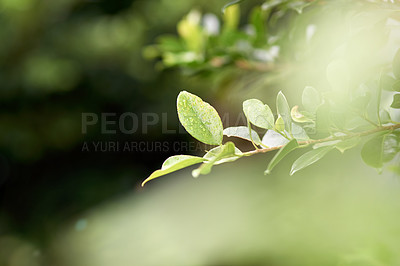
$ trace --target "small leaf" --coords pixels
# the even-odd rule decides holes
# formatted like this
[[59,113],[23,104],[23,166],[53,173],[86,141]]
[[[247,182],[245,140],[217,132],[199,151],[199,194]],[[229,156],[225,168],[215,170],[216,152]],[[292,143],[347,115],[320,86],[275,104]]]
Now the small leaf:
[[278,118],[275,123],[275,129],[280,132],[284,132],[285,128],[285,125],[283,120],[281,116],[279,114]]
[[[237,151],[234,144],[232,142],[228,142],[218,148],[217,146],[213,152],[209,152],[204,156],[210,158],[207,162],[203,163],[200,167],[192,171],[192,176],[196,178],[201,174],[205,175],[206,174],[210,173],[212,166],[219,163],[226,162],[234,161],[235,160],[241,156],[242,155],[236,154]],[[226,160],[221,162],[221,160],[225,160],[224,159]]]
[[265,170],[264,174],[269,174],[276,165],[288,154],[295,149],[298,148],[298,144],[296,140],[294,139],[293,139],[282,148],[278,151],[270,162],[268,166],[266,172]]
[[195,138],[204,143],[212,145],[218,145],[222,143],[223,135],[223,127],[222,122],[216,110],[210,105],[197,96],[183,90],[178,96],[177,103],[178,116],[181,123],[188,133],[192,135]]
[[292,166],[290,173],[290,175],[292,175],[298,171],[316,162],[322,158],[330,151],[334,148],[330,146],[326,147],[322,147],[308,152],[304,154],[295,161]]
[[274,127],[274,117],[270,107],[259,100],[255,99],[251,99],[243,102],[243,110],[248,120],[254,125],[261,128],[268,129],[273,129]]
[[251,138],[249,132],[249,128],[244,126],[239,126],[237,127],[230,127],[223,130],[223,134],[229,137],[236,137],[244,139],[250,141],[254,140],[253,141],[256,145],[260,145],[261,143],[261,141],[259,135],[253,130],[251,130]]
[[394,94],[393,101],[390,107],[397,109],[400,109],[400,94],[396,94],[395,96]]
[[320,105],[322,104],[322,100],[321,99],[318,91],[315,88],[308,86],[303,90],[302,98],[302,102],[304,109],[312,113],[315,113]]
[[152,173],[149,177],[142,182],[141,186],[143,187],[148,181],[175,171],[185,168],[194,164],[200,163],[205,161],[206,159],[200,157],[185,155],[177,155],[170,157],[166,160],[164,162],[160,170],[157,170]]
[[344,140],[340,142],[335,145],[336,149],[337,149],[342,153],[346,152],[345,151],[355,147],[359,144],[360,140],[360,138],[350,138],[352,139]]
[[294,106],[291,110],[291,117],[293,120],[294,121],[298,123],[308,123],[313,122],[312,116],[311,115],[304,112],[300,112],[298,109],[298,106]]
[[400,79],[400,50],[399,48],[394,58],[393,63],[393,73],[397,79]]
[[277,96],[276,101],[277,111],[278,115],[280,115],[284,121],[285,125],[285,128],[290,134],[291,130],[291,111],[288,103],[286,98],[282,92],[280,91]]
[[265,146],[270,147],[276,147],[284,145],[288,143],[289,141],[288,139],[284,137],[280,134],[273,130],[268,130],[264,136],[263,137],[262,142]]

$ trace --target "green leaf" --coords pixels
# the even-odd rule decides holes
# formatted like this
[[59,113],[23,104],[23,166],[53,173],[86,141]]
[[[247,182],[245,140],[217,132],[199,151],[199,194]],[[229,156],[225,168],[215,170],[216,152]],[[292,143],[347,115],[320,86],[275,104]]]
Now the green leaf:
[[291,111],[288,103],[286,98],[282,92],[280,91],[277,96],[276,101],[277,111],[278,115],[280,115],[284,121],[285,125],[285,128],[290,134],[291,130]]
[[199,157],[187,155],[177,155],[170,157],[166,160],[164,162],[160,170],[157,170],[152,173],[148,178],[143,181],[141,185],[142,187],[149,181],[156,178],[170,173],[187,167],[195,164],[204,162],[206,159]]
[[400,79],[400,50],[399,48],[394,58],[393,63],[393,73],[397,79]]
[[318,91],[315,88],[308,86],[303,90],[302,97],[302,102],[304,109],[312,113],[315,113],[319,106],[321,105],[322,101]]
[[221,11],[223,12],[221,13],[225,13],[226,9],[231,6],[238,4],[244,1],[245,0],[236,0],[232,1],[224,5]]
[[212,145],[218,145],[222,143],[223,135],[223,127],[222,122],[216,110],[210,105],[197,96],[183,90],[178,96],[177,103],[178,116],[181,123],[188,133],[192,135],[195,138],[204,143]]
[[239,24],[240,16],[240,8],[237,4],[243,1],[244,0],[240,0],[238,1],[234,1],[227,5],[223,8],[224,26],[224,28],[230,31],[235,30],[236,30]]
[[304,154],[295,161],[292,166],[290,173],[290,175],[292,175],[298,171],[316,162],[322,158],[330,151],[334,148],[330,146],[326,147],[322,147],[308,152]]
[[261,101],[256,99],[250,99],[243,102],[243,110],[248,120],[254,125],[261,128],[268,129],[273,129],[274,127],[274,117],[272,112],[269,106],[265,104]]
[[269,174],[276,165],[288,154],[299,146],[297,141],[294,139],[293,139],[282,148],[278,151],[270,162],[268,166],[266,172],[265,170],[264,174]]
[[368,165],[375,168],[380,169],[383,167],[383,163],[387,162],[393,159],[396,154],[398,153],[399,149],[397,140],[395,136],[390,134],[384,135],[380,134],[373,137],[365,143],[362,149],[361,154],[363,161]]
[[[226,156],[220,157],[216,162],[215,160],[214,165],[222,164],[223,163],[236,161],[238,159],[242,156],[242,152],[236,147],[234,147],[234,154],[227,154]],[[214,160],[215,157],[219,156],[224,146],[219,146],[217,147],[216,147],[207,152],[207,153],[202,157],[208,161],[210,161]],[[228,142],[226,143],[230,143],[234,144],[232,142]]]
[[336,149],[337,149],[342,153],[346,152],[345,151],[350,149],[353,148],[359,144],[360,140],[360,138],[350,138],[352,139],[344,140],[340,142],[335,145]]
[[281,116],[279,114],[278,118],[275,123],[275,129],[280,132],[284,132],[285,128],[285,125],[283,120]]
[[230,162],[240,158],[241,154],[236,154],[237,152],[235,145],[231,142],[227,142],[227,143],[208,152],[204,157],[205,157],[209,158],[209,160],[201,165],[200,167],[192,171],[192,176],[196,178],[201,174],[204,175],[210,173],[211,169],[213,165],[225,162]]
[[397,109],[400,109],[400,94],[396,94],[395,96],[394,94],[393,101],[390,107]]
[[251,130],[251,135],[250,137],[249,128],[244,126],[239,126],[237,127],[230,127],[223,130],[223,134],[229,137],[236,137],[244,139],[249,141],[253,141],[256,145],[260,145],[261,143],[261,141],[259,135],[253,130]]
[[298,123],[308,123],[313,122],[312,115],[306,112],[301,112],[298,110],[298,106],[296,104],[291,110],[291,117],[293,120],[294,121]]

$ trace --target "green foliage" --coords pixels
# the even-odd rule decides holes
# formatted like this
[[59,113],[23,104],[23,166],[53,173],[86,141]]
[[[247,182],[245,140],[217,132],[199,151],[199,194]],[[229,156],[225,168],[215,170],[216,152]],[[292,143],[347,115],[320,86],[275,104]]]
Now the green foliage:
[[[397,110],[400,106],[400,56],[400,49],[391,61],[383,63],[373,58],[364,64],[359,62],[367,56],[382,50],[387,41],[387,33],[391,30],[387,17],[397,21],[395,14],[384,4],[355,1],[350,2],[342,1],[338,4],[334,1],[301,1],[277,0],[265,2],[261,7],[254,7],[249,15],[249,24],[250,32],[243,31],[238,27],[239,5],[240,1],[234,1],[224,7],[224,21],[221,32],[210,34],[203,25],[197,24],[204,34],[201,40],[203,50],[190,48],[186,41],[185,47],[179,46],[179,39],[174,40],[175,45],[174,49],[158,46],[159,54],[162,58],[165,66],[173,66],[165,63],[166,53],[173,53],[175,57],[182,53],[192,52],[192,56],[185,56],[194,60],[174,64],[183,69],[202,70],[232,66],[237,69],[266,72],[268,77],[260,83],[270,85],[266,81],[274,72],[278,64],[297,63],[298,58],[302,56],[299,51],[293,52],[288,45],[300,32],[309,31],[310,18],[320,11],[324,14],[330,14],[332,10],[340,6],[342,11],[350,13],[352,26],[350,37],[345,37],[343,43],[339,42],[332,44],[329,56],[322,54],[307,66],[320,75],[313,86],[305,85],[300,97],[293,98],[289,97],[290,101],[297,99],[295,105],[291,105],[282,91],[278,92],[275,100],[276,112],[272,112],[270,106],[257,99],[251,99],[243,101],[243,112],[247,120],[247,125],[237,125],[223,129],[222,124],[215,110],[196,96],[185,92],[181,93],[193,100],[187,110],[183,108],[182,100],[178,96],[178,112],[181,123],[192,136],[205,143],[219,146],[210,151],[212,155],[205,155],[203,165],[193,171],[193,176],[209,173],[213,165],[223,162],[232,162],[240,158],[268,152],[278,151],[269,163],[265,173],[270,173],[277,164],[290,152],[312,146],[312,150],[301,155],[293,164],[290,175],[321,160],[328,152],[335,149],[343,153],[348,150],[361,147],[361,157],[367,165],[379,169],[389,164],[388,169],[396,169],[396,161],[399,157],[399,148],[400,124]],[[244,152],[235,151],[234,143],[222,143],[222,135],[241,138],[250,141],[256,149]],[[312,35],[300,38],[310,50],[305,49],[309,54],[313,53]],[[269,51],[274,45],[285,53],[270,57]],[[297,71],[302,72],[294,66],[295,71],[289,67],[281,72],[292,75]],[[286,22],[278,25],[290,25],[290,29],[273,26],[281,19]],[[252,126],[264,131],[261,139]],[[262,51],[267,58],[254,56]],[[330,33],[319,36],[320,40],[325,39]],[[208,116],[202,115],[205,110],[210,110]],[[399,5],[387,3],[393,9]],[[374,14],[371,8],[381,11]],[[213,130],[202,130],[208,126]],[[368,40],[373,43],[365,45]]]

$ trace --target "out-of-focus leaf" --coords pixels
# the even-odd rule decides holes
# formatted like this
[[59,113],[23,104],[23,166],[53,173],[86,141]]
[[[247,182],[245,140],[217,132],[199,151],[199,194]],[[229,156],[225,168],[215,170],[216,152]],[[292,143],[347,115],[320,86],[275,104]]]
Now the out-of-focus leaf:
[[380,169],[383,167],[383,163],[387,162],[393,159],[396,154],[397,154],[399,150],[398,143],[395,136],[390,134],[384,135],[380,134],[373,137],[365,143],[362,149],[361,154],[363,161],[368,165],[375,168]]
[[272,170],[285,156],[298,147],[298,142],[294,139],[293,139],[282,148],[278,151],[270,162],[264,174],[269,174]]
[[205,102],[199,97],[183,90],[178,96],[177,101],[177,107],[179,119],[186,131],[201,142],[212,145],[218,145],[222,143],[223,135],[223,127],[222,122],[216,110],[212,106]]
[[[234,154],[227,154],[227,155],[220,158],[216,161],[215,160],[214,165],[216,165],[227,162],[231,162],[235,161],[241,157],[242,156],[242,152],[236,147],[234,147]],[[220,155],[222,149],[224,149],[224,146],[220,146],[216,147],[207,152],[203,157],[205,159],[209,161],[211,161],[216,157]]]
[[400,109],[400,94],[396,94],[395,96],[394,94],[392,105],[391,103],[391,107],[396,109]]
[[308,152],[304,154],[295,161],[292,166],[290,173],[290,175],[292,175],[298,171],[316,162],[325,156],[328,152],[332,150],[333,148],[332,146],[328,146],[326,147],[322,147]]
[[244,1],[245,0],[235,0],[233,1],[232,1],[224,5],[222,9],[222,13],[225,13],[226,9],[231,6],[238,4]]
[[[240,16],[240,6],[235,3],[223,8],[224,22],[224,28],[231,31],[234,30],[236,30],[239,24]],[[235,2],[239,3],[236,1],[235,1]]]
[[251,135],[250,137],[249,128],[244,126],[239,126],[237,127],[231,127],[224,129],[223,134],[229,137],[236,137],[244,139],[249,141],[253,141],[256,145],[260,145],[261,143],[261,141],[259,135],[253,130],[251,130]]
[[144,186],[147,182],[156,178],[167,174],[187,167],[196,164],[200,163],[205,161],[206,159],[200,157],[185,155],[176,155],[171,157],[170,157],[166,160],[164,162],[160,170],[157,170],[152,173],[148,178],[143,181],[141,185]]
[[337,149],[342,153],[346,152],[345,151],[350,149],[353,148],[359,144],[360,140],[360,138],[352,138],[350,139],[341,141],[335,145],[336,149]]

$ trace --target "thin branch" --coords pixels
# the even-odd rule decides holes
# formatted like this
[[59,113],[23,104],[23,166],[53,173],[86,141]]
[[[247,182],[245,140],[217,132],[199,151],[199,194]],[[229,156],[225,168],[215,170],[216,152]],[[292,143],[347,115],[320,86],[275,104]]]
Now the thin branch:
[[[309,145],[326,142],[330,141],[341,140],[347,140],[353,138],[367,136],[376,133],[384,131],[390,131],[395,130],[400,128],[400,123],[396,123],[398,124],[388,126],[384,126],[378,127],[374,129],[357,133],[348,134],[343,136],[331,137],[320,139],[315,140],[301,141],[297,143],[300,145],[304,145],[304,147]],[[243,156],[251,156],[255,154],[261,153],[265,153],[283,148],[286,145],[282,145],[278,146],[264,149],[260,149],[247,152],[243,153]]]

